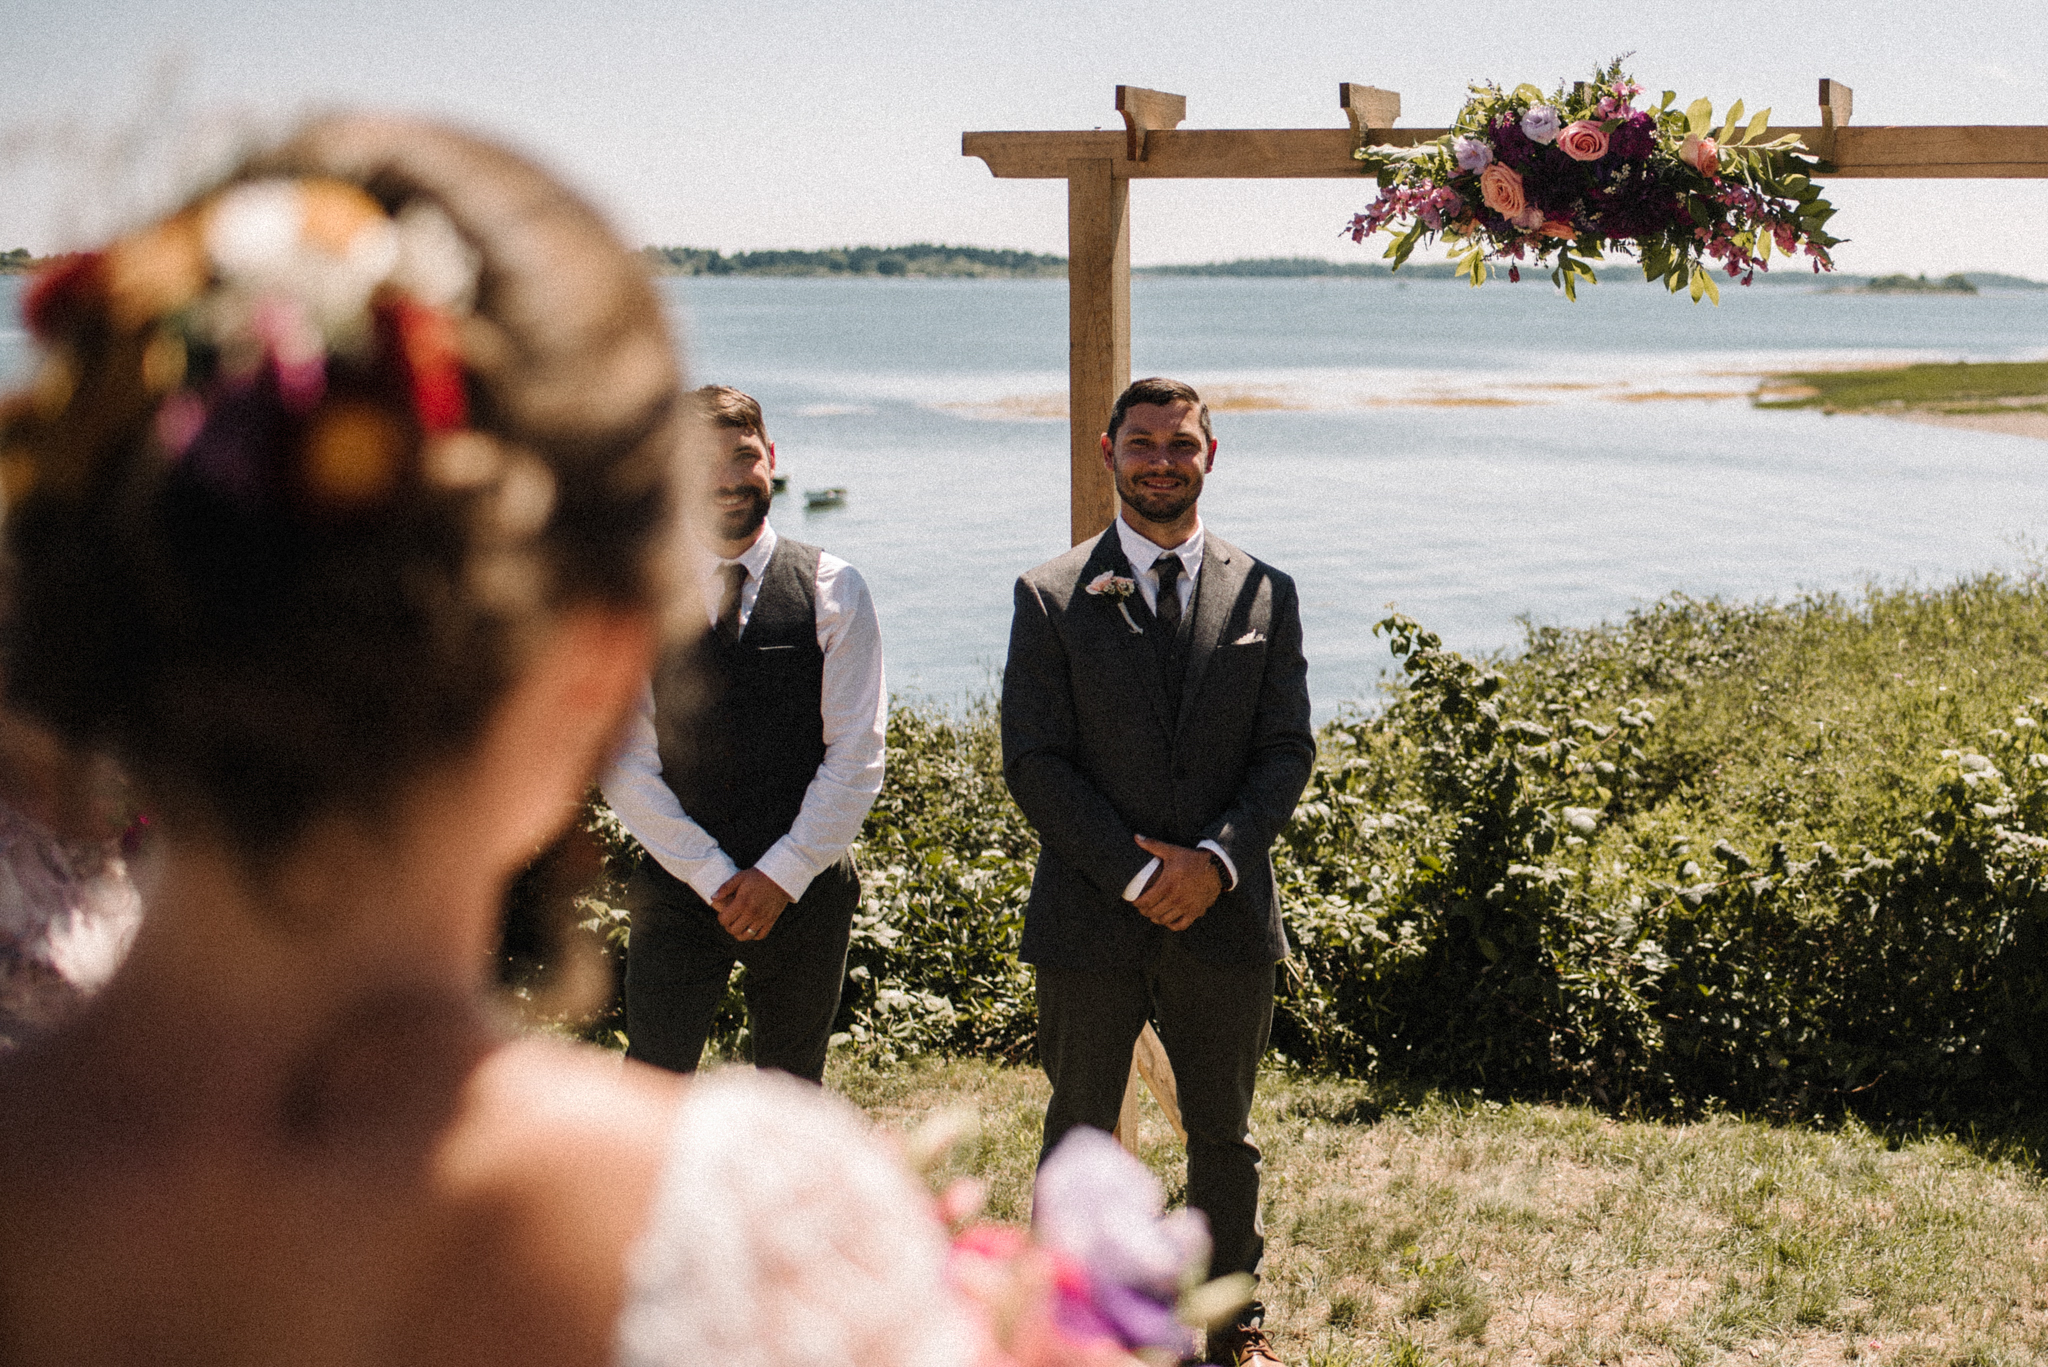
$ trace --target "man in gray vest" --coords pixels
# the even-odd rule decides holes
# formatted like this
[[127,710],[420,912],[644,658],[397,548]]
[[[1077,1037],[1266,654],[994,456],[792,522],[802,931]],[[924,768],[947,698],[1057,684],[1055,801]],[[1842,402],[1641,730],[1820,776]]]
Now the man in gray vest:
[[[1207,1216],[1213,1240],[1211,1275],[1260,1270],[1259,1155],[1248,1130],[1254,1082],[1271,1027],[1276,963],[1288,955],[1269,852],[1311,774],[1314,752],[1297,595],[1292,579],[1206,531],[1196,506],[1216,450],[1207,409],[1194,389],[1171,379],[1139,380],[1116,400],[1101,447],[1122,507],[1108,531],[1019,577],[1001,706],[1005,779],[1042,843],[1026,911],[1020,957],[1035,965],[1039,1055],[1052,1085],[1042,1154],[1074,1126],[1115,1127],[1139,1032],[1152,1021],[1173,1067],[1188,1147],[1187,1203]],[[1237,1366],[1272,1362],[1256,1301],[1234,1325],[1211,1336],[1208,1360]]]
[[859,883],[848,850],[882,784],[886,703],[879,629],[869,592],[857,570],[817,548],[780,537],[767,521],[775,459],[758,402],[734,388],[709,385],[691,395],[714,450],[709,502],[694,561],[710,631],[661,660],[602,788],[606,800],[647,854],[631,883],[632,918],[626,977],[628,1056],[682,1072],[695,1071],[735,963],[746,965],[744,990],[755,1063],[819,1082],[842,987]]

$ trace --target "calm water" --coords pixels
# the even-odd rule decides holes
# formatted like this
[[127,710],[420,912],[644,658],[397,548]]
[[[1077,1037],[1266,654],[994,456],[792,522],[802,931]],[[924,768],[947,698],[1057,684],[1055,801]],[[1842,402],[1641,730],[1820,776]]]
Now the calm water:
[[[2029,358],[2048,354],[2048,292],[1917,298],[1828,295],[1781,287],[1726,291],[1718,311],[1638,285],[1601,285],[1572,306],[1541,286],[1150,279],[1133,291],[1134,372],[1179,374],[1219,402],[1220,454],[1203,505],[1211,528],[1298,578],[1319,718],[1347,699],[1369,699],[1388,656],[1369,628],[1391,602],[1462,648],[1497,649],[1519,640],[1519,622],[1591,624],[1671,591],[1751,597],[1955,576],[2023,561],[2018,544],[2048,526],[2048,443],[1866,418],[1754,411],[1743,397],[1761,370],[1884,360]],[[791,498],[774,515],[782,530],[844,554],[868,576],[880,605],[894,688],[952,703],[991,684],[1003,655],[1014,574],[1064,549],[1066,524],[1065,295],[1063,281],[927,282],[693,279],[662,282],[684,333],[693,380],[733,383],[761,397],[792,487],[848,486],[848,507],[809,515]],[[0,379],[20,376],[28,355],[12,322],[0,335]],[[17,281],[0,289],[9,321]]]

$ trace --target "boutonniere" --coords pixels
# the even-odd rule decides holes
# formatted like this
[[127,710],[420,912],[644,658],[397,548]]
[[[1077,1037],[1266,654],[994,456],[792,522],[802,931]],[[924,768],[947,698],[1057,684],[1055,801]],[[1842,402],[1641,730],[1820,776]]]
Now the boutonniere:
[[1137,586],[1133,579],[1116,575],[1112,572],[1105,571],[1087,584],[1084,591],[1093,596],[1108,596],[1114,600],[1118,609],[1130,630],[1134,634],[1142,634],[1142,629],[1129,614],[1127,601]]

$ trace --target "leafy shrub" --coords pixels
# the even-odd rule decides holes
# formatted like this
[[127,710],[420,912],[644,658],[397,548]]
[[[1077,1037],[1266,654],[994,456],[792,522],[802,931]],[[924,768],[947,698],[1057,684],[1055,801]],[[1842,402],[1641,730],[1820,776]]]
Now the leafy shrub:
[[[1828,597],[1773,608],[1671,600],[1592,632],[1533,632],[1525,653],[1492,669],[1460,658],[1406,618],[1383,622],[1407,676],[1381,715],[1336,723],[1281,860],[1301,951],[1276,1037],[1300,1062],[1351,1071],[1386,1068],[1424,1080],[1664,1109],[1717,1102],[1777,1113],[1979,1114],[2037,1107],[2048,1031],[2048,742],[2039,741],[2048,706],[2019,691],[2042,683],[2048,600],[2039,585],[1985,578],[1935,592],[1873,593],[1860,612]],[[1870,670],[1873,649],[1903,670]]]
[[[1319,764],[1274,857],[1296,952],[1285,970],[1274,1046],[1300,1067],[1664,1111],[1723,1104],[1783,1115],[1977,1116],[2038,1108],[2048,1056],[2048,701],[2048,587],[1989,576],[1934,590],[1871,591],[1859,604],[1819,595],[1776,606],[1670,598],[1596,629],[1532,629],[1520,654],[1468,661],[1405,617],[1380,623],[1404,669],[1378,713],[1348,712],[1322,729]],[[1025,1058],[1034,1034],[1031,980],[1013,954],[1038,843],[1002,785],[997,718],[986,704],[957,717],[931,708],[900,708],[890,718],[888,779],[856,849],[866,886],[840,1029],[884,1058],[928,1049]],[[618,917],[599,896],[590,923],[618,935]],[[723,1023],[731,1044],[741,1021],[735,994]]]

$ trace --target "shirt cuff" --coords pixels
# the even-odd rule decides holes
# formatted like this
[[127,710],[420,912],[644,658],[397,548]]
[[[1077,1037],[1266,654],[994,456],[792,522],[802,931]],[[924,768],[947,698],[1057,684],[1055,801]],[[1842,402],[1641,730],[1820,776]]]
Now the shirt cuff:
[[1227,852],[1215,840],[1202,840],[1197,847],[1215,854],[1221,862],[1227,874],[1228,878],[1223,890],[1227,892],[1235,889],[1238,883],[1238,874],[1233,862]]
[[1159,858],[1153,857],[1148,862],[1127,885],[1123,893],[1123,900],[1134,902],[1139,898],[1152,876],[1162,866]]
[[681,870],[666,860],[661,861],[667,869],[693,890],[707,905],[711,903],[715,895],[738,871],[736,864],[721,850],[717,850],[711,858],[691,862]]
[[815,877],[815,873],[806,869],[806,861],[786,847],[788,837],[768,849],[755,864],[755,869],[766,876],[788,895],[792,902],[799,900]]

